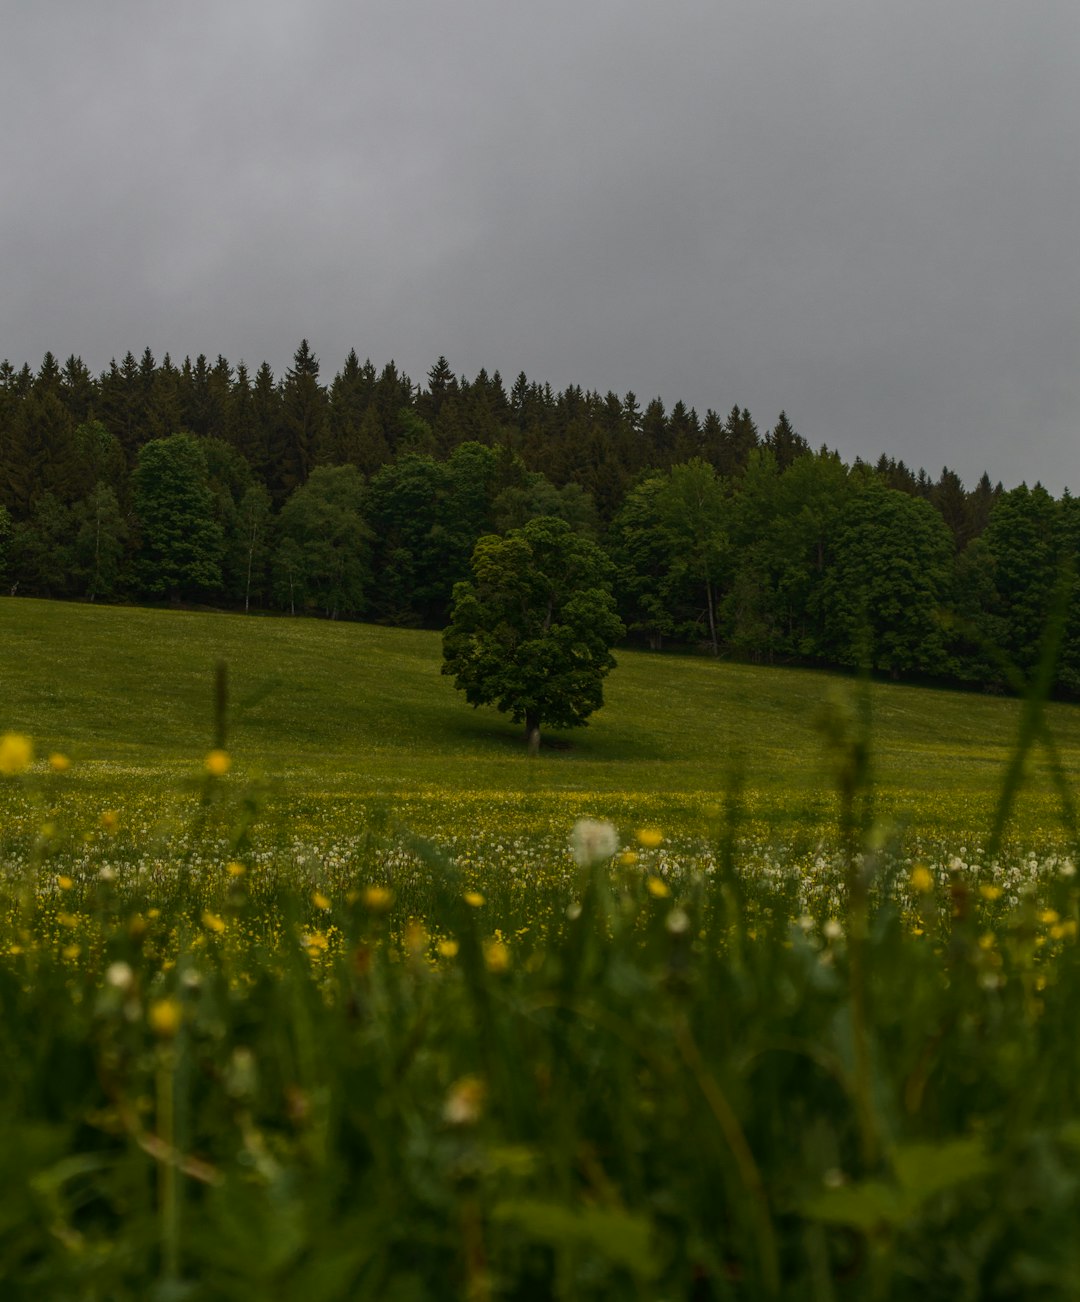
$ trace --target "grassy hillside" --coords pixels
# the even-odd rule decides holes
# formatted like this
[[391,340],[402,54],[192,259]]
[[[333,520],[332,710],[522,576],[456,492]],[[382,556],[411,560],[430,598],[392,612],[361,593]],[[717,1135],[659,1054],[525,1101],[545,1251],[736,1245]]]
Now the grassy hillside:
[[[744,771],[749,811],[769,823],[830,816],[832,783],[818,721],[826,700],[856,696],[854,681],[815,671],[733,665],[701,658],[622,651],[606,688],[607,703],[587,729],[548,735],[540,761],[528,761],[518,729],[493,709],[471,710],[440,671],[440,640],[436,633],[340,623],[1,599],[0,615],[0,728],[31,733],[41,754],[57,749],[73,757],[71,780],[99,788],[150,792],[197,767],[211,740],[211,673],[218,658],[228,661],[232,701],[229,745],[239,778],[259,773],[282,781],[292,798],[332,802],[363,796],[395,796],[437,804],[488,794],[507,802],[507,817],[523,802],[568,801],[601,809],[630,800],[646,815],[680,818],[722,791],[734,766]],[[974,834],[984,826],[1017,732],[1019,705],[1006,699],[880,683],[870,687],[876,777],[881,805],[921,826]],[[1055,803],[1048,777],[1036,764],[1020,812],[1028,836],[1050,831]],[[1058,704],[1048,712],[1063,759],[1073,780],[1080,774],[1080,711]]]

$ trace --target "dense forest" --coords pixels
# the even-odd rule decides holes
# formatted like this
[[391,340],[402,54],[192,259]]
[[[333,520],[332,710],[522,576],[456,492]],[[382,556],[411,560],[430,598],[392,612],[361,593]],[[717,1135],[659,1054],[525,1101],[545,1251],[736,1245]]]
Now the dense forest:
[[969,491],[948,468],[935,480],[893,459],[847,465],[829,448],[811,449],[784,414],[763,434],[745,408],[700,416],[692,407],[568,388],[559,393],[520,374],[508,390],[497,372],[459,378],[440,357],[421,387],[390,363],[380,371],[352,353],[328,385],[306,340],[283,376],[201,356],[181,364],[130,353],[97,377],[75,356],[62,365],[48,353],[37,370],[0,363],[0,581],[11,594],[116,601],[196,603],[440,627],[477,538],[553,514],[600,542],[610,558],[619,611],[632,637],[655,648],[675,643],[759,661],[849,666],[869,662],[877,670],[1001,689],[1034,666],[1050,611],[1066,609],[1066,637],[1056,686],[1066,693],[1080,692],[1080,592],[1071,585],[1080,539],[1080,500],[1024,485],[1005,491],[985,476]]

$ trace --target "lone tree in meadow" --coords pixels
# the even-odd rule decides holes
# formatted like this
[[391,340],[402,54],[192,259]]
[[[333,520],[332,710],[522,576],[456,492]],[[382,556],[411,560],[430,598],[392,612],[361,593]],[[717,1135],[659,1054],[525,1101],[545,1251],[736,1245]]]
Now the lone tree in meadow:
[[455,676],[455,685],[473,706],[492,703],[524,726],[530,753],[538,751],[541,726],[569,727],[585,725],[589,715],[603,704],[602,680],[615,664],[610,648],[624,632],[610,589],[611,564],[597,545],[574,532],[568,522],[552,517],[539,517],[503,536],[480,537],[472,554],[473,581],[454,586],[451,622],[443,634],[443,673]]

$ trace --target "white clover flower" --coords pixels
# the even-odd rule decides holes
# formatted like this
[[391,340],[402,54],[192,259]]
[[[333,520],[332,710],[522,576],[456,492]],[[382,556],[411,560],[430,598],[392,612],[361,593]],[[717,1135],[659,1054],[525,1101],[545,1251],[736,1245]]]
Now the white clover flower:
[[590,819],[579,819],[574,825],[570,840],[570,849],[575,860],[580,866],[584,867],[611,857],[617,852],[619,845],[616,830],[610,822]]

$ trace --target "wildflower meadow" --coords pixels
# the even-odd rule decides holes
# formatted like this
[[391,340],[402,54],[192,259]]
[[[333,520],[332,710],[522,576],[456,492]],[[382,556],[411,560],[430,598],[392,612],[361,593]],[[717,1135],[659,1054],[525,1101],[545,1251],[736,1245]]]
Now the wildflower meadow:
[[625,655],[594,725],[529,759],[508,724],[454,702],[430,634],[304,624],[158,612],[64,609],[65,642],[47,602],[3,605],[6,715],[0,723],[0,1281],[5,1299],[679,1299],[1070,1298],[1080,1277],[1080,1046],[1073,1020],[1080,998],[1078,845],[1071,796],[1080,766],[1080,730],[1072,706],[1005,700],[695,660]]

